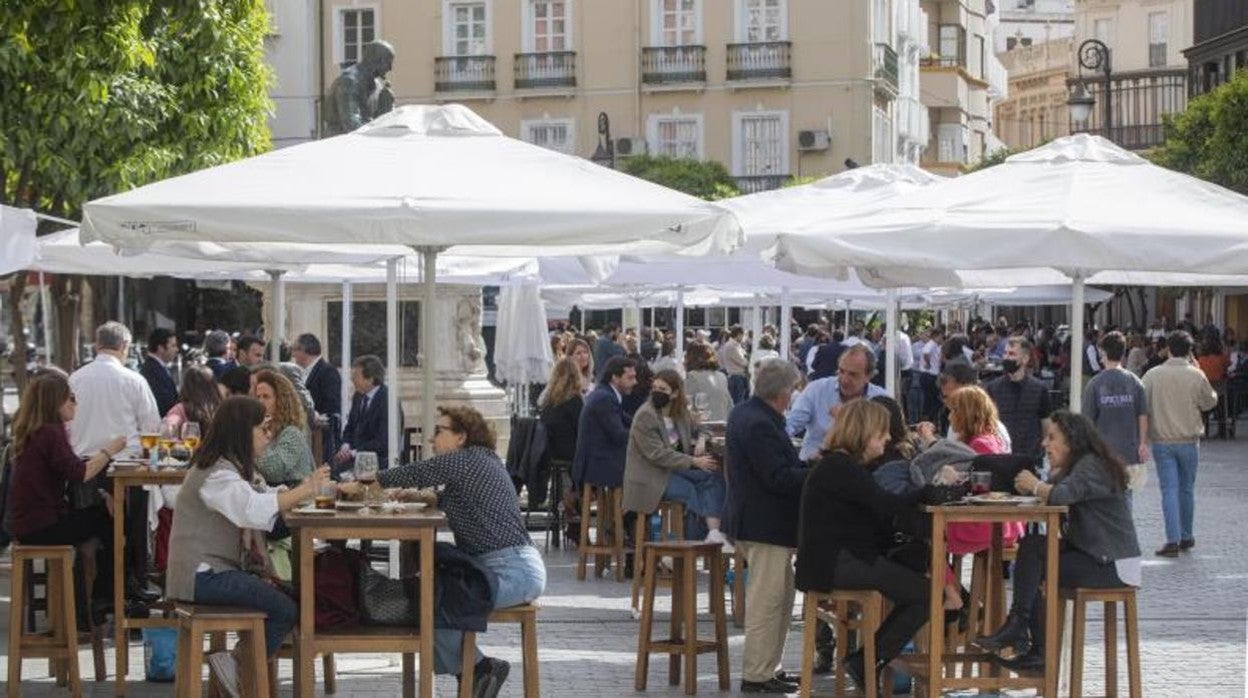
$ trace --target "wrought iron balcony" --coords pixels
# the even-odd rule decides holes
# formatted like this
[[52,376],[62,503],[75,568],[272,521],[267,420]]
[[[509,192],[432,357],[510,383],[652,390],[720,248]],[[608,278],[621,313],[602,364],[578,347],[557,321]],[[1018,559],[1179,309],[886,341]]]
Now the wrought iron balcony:
[[475,55],[473,56],[448,56],[435,58],[435,91],[440,92],[477,92],[492,91],[496,90],[495,69],[495,56]]
[[883,43],[877,43],[874,47],[874,67],[875,89],[879,92],[889,97],[895,97],[898,93],[898,57],[896,52],[890,45]]
[[642,47],[642,82],[646,84],[657,85],[706,82],[706,69],[705,65],[706,47],[697,45],[682,45],[684,46]]
[[736,43],[727,45],[727,79],[731,81],[740,80],[770,80],[791,78],[791,41]]
[[790,174],[771,174],[769,175],[754,175],[733,177],[737,187],[742,194],[747,194],[770,190],[779,189],[792,178]]
[[557,51],[555,52],[527,53],[515,54],[514,78],[516,89],[564,88],[576,86],[576,51]]

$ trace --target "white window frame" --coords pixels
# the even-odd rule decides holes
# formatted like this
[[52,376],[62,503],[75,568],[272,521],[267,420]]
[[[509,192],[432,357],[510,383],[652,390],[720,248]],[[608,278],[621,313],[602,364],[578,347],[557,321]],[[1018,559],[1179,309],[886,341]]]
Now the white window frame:
[[[1148,13],[1148,59],[1150,68],[1167,66],[1169,57],[1168,53],[1169,43],[1169,12],[1164,11],[1152,12]],[[1152,47],[1159,44],[1167,48],[1161,64],[1154,64],[1152,61]],[[1161,20],[1160,25],[1161,32],[1160,42],[1154,35],[1154,21],[1157,17]]]
[[537,127],[564,126],[567,130],[567,140],[564,149],[552,148],[548,149],[575,156],[577,143],[576,139],[575,118],[550,118],[544,117],[537,119],[527,119],[521,121],[521,136],[523,141],[542,147],[546,147],[536,143],[530,139],[530,129]]
[[[759,110],[735,110],[732,115],[732,168],[733,176],[739,177],[748,176],[765,176],[766,174],[785,175],[791,174],[791,163],[792,135],[790,131],[790,114],[788,110]],[[784,141],[780,149],[781,155],[780,171],[773,173],[748,173],[744,172],[745,150],[743,124],[745,120],[754,117],[779,117],[782,137]]]
[[375,3],[364,3],[358,4],[353,3],[333,6],[333,55],[335,67],[340,66],[345,60],[345,44],[343,38],[343,34],[345,27],[345,13],[370,9],[373,13],[374,27],[374,41],[381,36],[382,16],[380,5]]
[[450,57],[460,55],[455,53],[454,16],[453,9],[455,5],[474,4],[483,4],[485,8],[485,27],[486,31],[484,52],[477,55],[494,55],[494,42],[493,21],[494,17],[493,0],[442,0],[442,44],[443,56]]
[[[1115,30],[1113,18],[1109,17],[1101,17],[1092,19],[1091,33],[1093,38],[1100,40],[1112,49],[1114,46],[1114,30]],[[1104,37],[1099,30],[1101,26],[1105,27]]]
[[647,118],[647,133],[646,137],[649,152],[653,155],[663,155],[658,150],[659,138],[659,124],[666,121],[692,121],[696,123],[697,136],[695,158],[699,160],[705,160],[705,133],[703,115],[699,113],[690,113],[670,112],[666,113],[650,114]]
[[[748,43],[748,26],[747,0],[734,0],[734,32],[735,40],[739,43]],[[779,0],[781,20],[780,27],[780,37],[776,41],[789,41],[789,0]]]
[[[657,47],[668,46],[664,39],[663,16],[663,6],[664,0],[651,0],[650,5],[651,45]],[[692,45],[702,45],[704,41],[704,5],[703,0],[693,0],[694,4],[695,26],[695,34]]]
[[[522,51],[528,53],[535,53],[536,37],[533,32],[535,20],[533,0],[521,0],[524,4],[523,11],[522,34]],[[564,51],[574,51],[573,13],[574,0],[563,0],[565,7],[565,39],[566,45]]]

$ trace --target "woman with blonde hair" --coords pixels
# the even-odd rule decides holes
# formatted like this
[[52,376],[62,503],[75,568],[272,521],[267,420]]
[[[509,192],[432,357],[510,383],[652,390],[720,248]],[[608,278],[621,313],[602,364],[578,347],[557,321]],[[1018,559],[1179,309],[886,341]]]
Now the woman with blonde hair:
[[269,421],[269,428],[273,438],[267,449],[256,457],[255,470],[264,477],[265,482],[273,486],[300,482],[311,474],[315,466],[307,429],[307,417],[294,386],[286,377],[272,369],[264,369],[253,374],[253,396],[264,405]]
[[[899,655],[903,647],[926,622],[928,614],[928,583],[923,571],[927,557],[923,550],[902,552],[887,547],[900,525],[904,532],[917,533],[920,517],[916,507],[920,491],[908,496],[891,494],[879,486],[868,471],[869,464],[883,453],[890,438],[890,416],[888,408],[870,400],[856,399],[843,406],[824,444],[823,458],[808,474],[801,496],[795,582],[799,591],[829,592],[835,589],[878,590],[894,605],[875,637],[877,670]],[[864,688],[865,659],[861,649],[847,656],[844,669]]]
[[566,356],[574,360],[581,376],[581,391],[583,396],[593,389],[595,382],[593,353],[590,345],[586,340],[579,338],[574,338],[566,344]]

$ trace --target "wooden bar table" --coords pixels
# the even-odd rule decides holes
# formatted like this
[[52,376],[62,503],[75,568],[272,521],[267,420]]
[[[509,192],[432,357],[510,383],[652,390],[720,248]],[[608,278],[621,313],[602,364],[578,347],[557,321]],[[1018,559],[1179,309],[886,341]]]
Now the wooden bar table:
[[115,696],[125,695],[125,686],[128,670],[129,628],[176,627],[176,621],[164,618],[131,618],[125,614],[125,577],[124,554],[126,537],[125,532],[125,507],[129,489],[149,485],[181,485],[187,474],[187,468],[175,466],[153,470],[145,465],[127,462],[117,462],[106,472],[112,483],[112,496],[114,505],[113,528],[113,565],[114,609],[116,666],[115,677]]
[[[446,523],[445,515],[437,509],[426,508],[416,511],[409,509],[399,513],[384,513],[376,510],[338,511],[322,514],[290,512],[284,519],[292,532],[294,581],[298,589],[299,620],[294,641],[295,659],[295,697],[310,697],[314,695],[314,661],[317,653],[398,652],[403,654],[403,698],[414,698],[414,656],[420,654],[419,690],[421,698],[431,698],[433,694],[433,670],[434,544],[438,527]],[[313,542],[318,539],[327,540],[361,539],[366,540],[396,540],[418,544],[418,566],[420,577],[419,628],[365,627],[318,632],[315,627],[314,554]]]
[[[1067,511],[1067,507],[1033,504],[961,504],[923,507],[932,517],[931,571],[929,601],[930,607],[926,655],[915,655],[919,666],[910,666],[926,684],[926,697],[937,698],[947,690],[985,689],[992,690],[1034,688],[1048,698],[1057,697],[1061,640],[1058,636],[1058,620],[1060,611],[1058,580],[1058,548],[1061,516]],[[993,524],[993,544],[989,554],[987,591],[985,601],[985,626],[993,632],[1003,619],[995,618],[994,608],[1004,590],[1000,579],[1002,524],[1013,521],[1037,522],[1046,524],[1047,554],[1044,586],[1046,617],[1045,671],[1043,677],[1021,676],[1010,679],[1008,670],[993,671],[987,676],[945,676],[946,667],[952,668],[961,662],[986,663],[990,658],[987,652],[945,652],[944,596],[945,570],[948,565],[946,550],[946,524],[954,522],[977,522]]]

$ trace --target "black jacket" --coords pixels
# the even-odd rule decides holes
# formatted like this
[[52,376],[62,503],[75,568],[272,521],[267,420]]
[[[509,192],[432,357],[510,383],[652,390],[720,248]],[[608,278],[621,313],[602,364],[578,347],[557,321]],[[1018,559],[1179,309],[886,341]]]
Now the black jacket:
[[159,414],[163,418],[178,401],[178,388],[167,367],[161,362],[148,354],[144,360],[140,372],[146,380],[157,402]]
[[[357,393],[353,396],[351,411],[343,433],[342,442],[349,444],[354,451],[371,451],[377,453],[380,467],[384,468],[388,466],[389,460],[387,431],[388,421],[388,407],[387,386],[381,385],[365,411],[363,407],[365,396]],[[402,415],[400,407],[399,429],[401,434],[402,424]]]
[[727,426],[725,479],[728,487],[723,517],[723,531],[732,539],[789,547],[795,547],[797,543],[798,510],[802,490],[809,468],[802,462],[785,429],[784,417],[759,398],[754,397],[733,408],[729,415]]
[[546,454],[548,459],[569,462],[575,458],[578,436],[578,422],[585,402],[579,394],[557,405],[548,405],[542,409],[540,418],[547,432],[547,447]]
[[630,423],[612,386],[608,384],[599,384],[587,397],[578,422],[578,439],[573,463],[572,476],[573,483],[578,487],[585,483],[598,486],[615,487],[622,486]]
[[312,398],[316,411],[320,414],[328,416],[337,415],[342,416],[342,379],[340,373],[324,359],[318,359],[307,371],[304,383]]
[[917,506],[920,492],[905,496],[894,495],[878,485],[868,470],[843,451],[826,455],[812,470],[802,490],[795,584],[797,589],[803,591],[831,591],[837,556],[844,550],[867,562],[873,561],[885,552],[896,532],[918,534],[921,522]]
[[812,360],[810,368],[811,372],[810,381],[836,375],[840,356],[846,347],[840,342],[832,341],[819,347]]
[[483,632],[487,629],[487,619],[494,606],[499,581],[495,573],[471,555],[446,542],[436,542],[434,552],[435,574],[435,599],[434,622],[435,628],[453,629],[466,631]]

